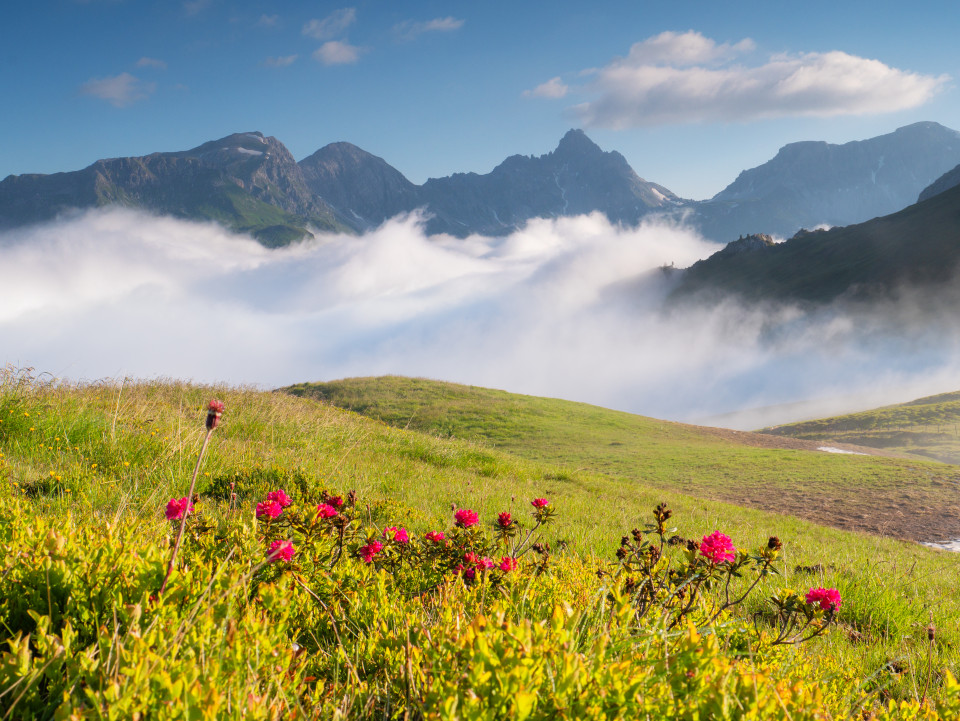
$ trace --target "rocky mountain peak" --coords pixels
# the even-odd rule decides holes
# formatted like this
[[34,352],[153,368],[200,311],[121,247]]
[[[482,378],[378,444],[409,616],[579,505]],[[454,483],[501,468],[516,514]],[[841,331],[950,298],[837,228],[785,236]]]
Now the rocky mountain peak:
[[582,129],[571,129],[562,137],[553,155],[562,156],[578,156],[603,155],[602,149],[587,136]]

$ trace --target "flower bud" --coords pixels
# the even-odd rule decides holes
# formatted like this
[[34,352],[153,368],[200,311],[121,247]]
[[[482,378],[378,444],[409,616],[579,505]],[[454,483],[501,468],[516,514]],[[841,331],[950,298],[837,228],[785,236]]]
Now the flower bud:
[[224,404],[218,400],[211,400],[208,406],[208,410],[205,423],[207,430],[211,431],[216,428],[219,424],[220,419],[224,410]]
[[782,547],[782,542],[777,536],[773,536],[769,538],[767,546],[769,550],[780,550]]

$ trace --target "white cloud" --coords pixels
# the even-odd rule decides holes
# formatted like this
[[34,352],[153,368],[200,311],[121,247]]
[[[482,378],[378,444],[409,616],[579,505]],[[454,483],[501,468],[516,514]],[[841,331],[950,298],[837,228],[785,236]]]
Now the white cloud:
[[124,72],[116,76],[103,78],[93,78],[82,85],[80,89],[81,93],[106,100],[116,107],[124,107],[146,98],[155,91],[155,83],[145,82],[128,73]]
[[293,64],[299,56],[296,54],[293,55],[276,57],[268,57],[263,63],[268,67],[285,67]]
[[745,39],[733,45],[727,44],[719,44],[697,32],[691,31],[680,34],[669,31],[632,45],[626,62],[635,66],[652,64],[657,65],[690,66],[728,60],[738,55],[755,49],[755,43],[749,39]]
[[[9,362],[71,378],[168,377],[273,387],[296,382],[388,373],[423,376],[589,402],[658,417],[687,420],[717,413],[809,399],[846,399],[846,410],[955,389],[960,364],[959,331],[937,332],[909,322],[901,305],[855,317],[837,307],[812,316],[790,307],[741,307],[729,303],[665,314],[658,309],[668,285],[658,268],[672,262],[681,268],[717,249],[683,227],[650,221],[634,229],[613,227],[602,215],[534,221],[506,238],[425,236],[419,216],[394,219],[364,236],[333,236],[274,251],[212,225],[156,217],[117,208],[87,212],[80,217],[0,234],[0,364]],[[913,337],[883,335],[880,320],[896,316]],[[765,424],[790,419],[782,412],[762,417]]]
[[442,18],[437,18],[427,21],[406,21],[396,24],[393,29],[394,33],[402,39],[407,40],[411,40],[422,34],[430,32],[451,32],[459,29],[465,24],[464,20],[450,16]]
[[164,61],[159,59],[144,56],[139,59],[136,64],[137,67],[149,67],[159,69],[166,69],[168,64]]
[[524,97],[556,98],[564,98],[569,92],[569,87],[561,81],[561,77],[555,77],[531,90],[524,91]]
[[260,27],[274,27],[278,25],[279,19],[279,15],[272,15],[262,14],[257,23]]
[[343,33],[356,19],[356,12],[354,8],[343,8],[335,11],[323,19],[312,19],[305,24],[302,30],[303,34],[319,40],[329,40]]
[[351,45],[347,42],[335,41],[329,41],[325,43],[312,54],[314,58],[325,65],[330,65],[351,64],[357,62],[361,53],[364,51],[363,48]]
[[931,99],[949,80],[948,76],[925,75],[890,67],[878,60],[864,58],[837,51],[773,56],[758,64],[730,64],[735,57],[755,50],[754,41],[747,39],[734,44],[721,44],[692,31],[683,34],[664,33],[633,45],[627,57],[614,60],[606,66],[586,73],[592,79],[578,90],[590,99],[570,109],[584,126],[619,129],[687,122],[743,122],[776,117],[853,115],[891,112],[920,106]]

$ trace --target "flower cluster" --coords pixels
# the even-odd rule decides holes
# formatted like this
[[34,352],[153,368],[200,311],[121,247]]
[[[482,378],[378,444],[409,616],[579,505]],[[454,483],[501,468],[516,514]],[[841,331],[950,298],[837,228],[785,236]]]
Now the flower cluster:
[[290,561],[293,557],[295,550],[292,542],[288,540],[274,540],[269,547],[268,562],[285,561]]
[[427,532],[424,537],[428,540],[434,543],[439,543],[445,540],[445,533],[436,531]]
[[468,528],[479,523],[479,516],[475,511],[467,509],[460,509],[455,512],[454,517],[456,526],[462,528]]
[[322,519],[326,519],[335,517],[339,515],[338,510],[332,505],[324,503],[324,504],[317,504],[317,516]]
[[388,527],[383,530],[382,536],[401,544],[409,544],[409,537],[405,528]]
[[813,588],[808,591],[805,597],[805,602],[809,605],[818,605],[823,611],[836,611],[841,606],[841,596],[837,589],[833,588]]
[[208,410],[205,423],[206,428],[210,431],[214,430],[219,425],[220,419],[224,410],[224,404],[218,400],[211,400],[208,405]]
[[265,501],[257,504],[255,512],[258,519],[272,520],[278,518],[283,512],[284,508],[288,507],[292,502],[288,495],[281,489],[267,493]]
[[363,546],[358,549],[358,552],[362,560],[367,563],[371,563],[376,555],[382,551],[383,547],[383,543],[379,541],[375,540]]
[[186,496],[178,499],[171,499],[166,506],[165,515],[168,520],[178,520],[194,512],[194,505]]
[[709,560],[715,565],[724,562],[732,562],[736,560],[736,550],[730,538],[719,531],[715,531],[714,533],[704,536],[701,541],[699,550],[700,554]]

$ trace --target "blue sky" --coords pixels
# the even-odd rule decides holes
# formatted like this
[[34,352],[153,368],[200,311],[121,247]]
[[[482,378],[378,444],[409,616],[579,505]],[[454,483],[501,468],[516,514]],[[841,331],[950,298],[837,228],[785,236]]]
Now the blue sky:
[[508,155],[548,153],[567,129],[581,126],[603,149],[620,151],[640,175],[690,199],[711,197],[744,170],[770,159],[783,144],[800,140],[850,141],[875,136],[923,119],[960,129],[960,60],[955,37],[960,11],[955,3],[817,2],[567,2],[360,1],[351,3],[202,0],[42,0],[8,3],[0,29],[0,175],[80,169],[99,158],[186,149],[233,132],[259,130],[284,142],[298,160],[328,143],[346,140],[380,156],[415,182],[460,171],[488,172]]

